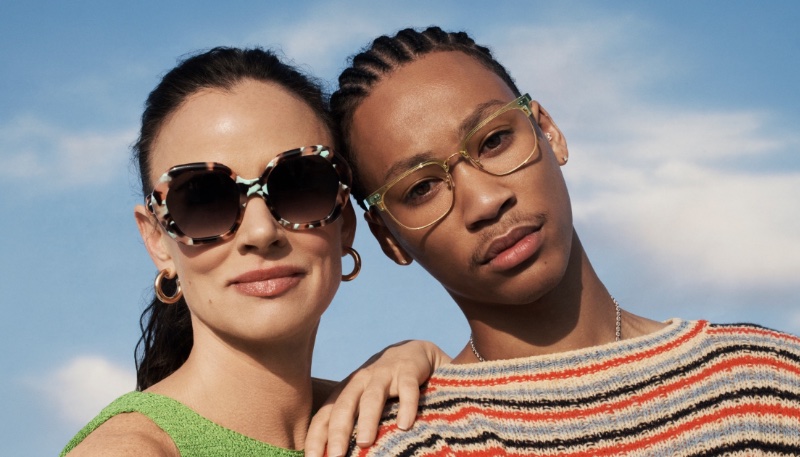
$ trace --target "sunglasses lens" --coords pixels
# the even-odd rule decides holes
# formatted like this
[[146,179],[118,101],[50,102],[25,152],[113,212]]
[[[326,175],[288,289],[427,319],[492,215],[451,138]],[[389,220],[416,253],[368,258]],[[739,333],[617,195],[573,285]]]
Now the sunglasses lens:
[[239,193],[235,183],[225,172],[209,170],[186,172],[174,178],[170,185],[170,189],[167,195],[167,206],[175,224],[185,235],[191,238],[203,238],[221,235],[227,232],[236,222],[239,210]]
[[331,162],[321,156],[303,156],[280,161],[269,176],[267,184],[271,206],[276,215],[285,220],[296,224],[312,223],[324,220],[333,212],[336,207],[339,185],[339,178]]

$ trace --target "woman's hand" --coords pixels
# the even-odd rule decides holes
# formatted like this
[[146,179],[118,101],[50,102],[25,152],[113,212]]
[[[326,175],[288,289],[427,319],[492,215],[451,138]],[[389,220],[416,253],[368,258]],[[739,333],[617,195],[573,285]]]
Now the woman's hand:
[[419,397],[419,388],[439,366],[450,362],[451,358],[431,342],[412,340],[395,344],[374,355],[364,364],[335,387],[327,400],[312,419],[305,444],[305,452],[307,457],[321,457],[326,448],[328,457],[337,457],[346,454],[356,417],[358,421],[356,440],[359,447],[367,447],[374,442],[382,412],[388,398],[400,397],[397,419],[398,428],[409,430],[415,421]]

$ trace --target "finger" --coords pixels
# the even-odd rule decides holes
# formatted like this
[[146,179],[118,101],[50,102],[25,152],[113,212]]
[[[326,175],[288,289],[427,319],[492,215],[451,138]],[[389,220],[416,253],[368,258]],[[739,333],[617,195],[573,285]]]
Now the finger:
[[363,387],[359,387],[359,383],[354,382],[349,384],[342,390],[337,399],[331,406],[328,423],[327,434],[327,452],[329,457],[337,457],[345,454],[348,448],[353,429],[359,401]]
[[364,392],[359,403],[357,435],[356,442],[359,447],[368,447],[374,442],[387,398],[388,393],[385,387],[386,383],[375,382],[368,387]]
[[325,405],[315,414],[310,423],[305,443],[305,457],[323,457],[327,441],[329,419],[332,405]]
[[[351,424],[349,427],[333,429],[329,428],[327,446],[327,457],[340,457],[345,455],[349,447],[350,441],[350,433],[353,427],[351,420]],[[349,430],[345,432],[345,428]]]
[[397,426],[402,430],[409,430],[413,425],[416,418],[420,393],[419,386],[419,382],[414,377],[404,377],[398,380],[398,389],[399,403],[397,417]]

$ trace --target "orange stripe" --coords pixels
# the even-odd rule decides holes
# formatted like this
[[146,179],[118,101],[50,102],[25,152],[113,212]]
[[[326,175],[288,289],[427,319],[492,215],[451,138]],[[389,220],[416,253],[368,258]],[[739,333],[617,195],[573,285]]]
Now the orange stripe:
[[663,384],[652,390],[611,403],[604,403],[590,408],[548,412],[511,412],[496,410],[492,405],[485,408],[474,406],[463,407],[453,412],[423,412],[418,417],[427,421],[443,420],[452,422],[463,419],[472,414],[477,414],[495,419],[513,419],[530,421],[549,420],[563,420],[587,418],[597,414],[626,408],[647,402],[658,397],[668,396],[686,388],[703,383],[706,378],[712,377],[717,373],[731,371],[741,366],[748,368],[751,366],[770,367],[778,371],[784,371],[800,377],[800,367],[769,358],[750,355],[744,355],[734,358],[719,360],[714,364],[707,367],[691,376],[679,377],[673,382]]
[[[635,442],[611,445],[604,448],[568,454],[577,457],[587,457],[599,455],[616,455],[634,450],[640,450],[658,443],[666,442],[670,438],[683,435],[695,429],[702,431],[703,425],[709,424],[735,416],[756,415],[761,417],[768,416],[800,418],[800,409],[786,407],[778,405],[748,404],[714,410],[712,414],[702,416],[678,426]],[[550,454],[551,457],[568,455],[563,453]]]
[[[432,456],[485,457],[502,455],[516,456],[561,457],[567,456],[580,457],[607,456],[616,456],[626,452],[641,450],[659,443],[666,442],[669,438],[679,437],[695,430],[702,432],[704,425],[716,423],[735,416],[755,415],[764,418],[764,416],[787,417],[800,419],[800,409],[786,407],[778,405],[746,404],[746,405],[739,404],[731,407],[714,410],[712,414],[700,417],[654,435],[649,436],[637,441],[623,443],[613,442],[607,446],[585,450],[579,450],[567,453],[564,449],[554,453],[538,453],[532,450],[522,451],[509,450],[499,445],[483,446],[479,449],[455,451],[447,445],[440,449],[422,454],[419,456]],[[367,456],[368,450],[360,450],[358,455]]]
[[629,363],[649,358],[667,352],[693,338],[703,331],[709,324],[705,321],[698,321],[697,325],[679,339],[671,341],[667,344],[626,356],[609,360],[581,368],[555,371],[533,375],[516,375],[503,378],[481,379],[445,379],[432,377],[428,386],[435,387],[439,386],[474,387],[500,385],[515,383],[537,381],[562,379],[584,375],[588,373],[596,373]]
[[496,445],[489,447],[482,447],[481,449],[471,450],[465,450],[455,451],[447,445],[441,449],[420,454],[420,457],[488,457],[511,456],[521,457],[525,456],[532,457],[536,457],[543,456],[543,454],[538,454],[533,451],[517,452],[511,451],[506,449],[501,446]]

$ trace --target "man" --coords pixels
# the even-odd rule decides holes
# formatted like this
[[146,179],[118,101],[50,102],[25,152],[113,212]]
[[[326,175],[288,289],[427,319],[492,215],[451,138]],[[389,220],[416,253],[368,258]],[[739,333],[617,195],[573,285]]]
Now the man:
[[487,50],[463,33],[448,33],[434,26],[421,32],[409,29],[376,39],[339,78],[340,88],[330,99],[356,176],[353,195],[367,211],[365,218],[386,255],[401,265],[417,261],[446,288],[467,318],[473,335],[451,365],[438,370],[423,391],[414,429],[403,434],[407,420],[398,421],[396,409],[389,409],[373,448],[350,450],[359,455],[700,455],[771,453],[783,455],[800,454],[800,340],[796,337],[749,325],[723,326],[677,320],[661,323],[622,311],[593,270],[574,229],[568,193],[560,169],[569,159],[566,140],[545,109],[518,90],[512,78]]

